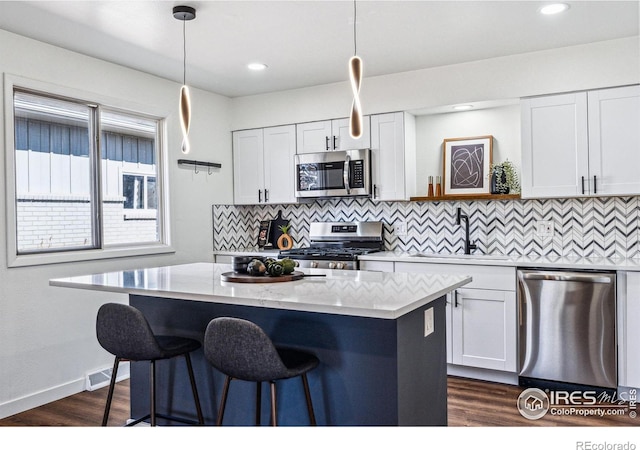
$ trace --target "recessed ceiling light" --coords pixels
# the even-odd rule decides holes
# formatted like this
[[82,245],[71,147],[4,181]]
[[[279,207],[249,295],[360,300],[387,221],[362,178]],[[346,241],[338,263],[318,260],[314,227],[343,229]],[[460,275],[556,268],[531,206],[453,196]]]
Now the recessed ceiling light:
[[565,11],[569,9],[569,5],[565,3],[556,3],[552,4],[549,4],[540,8],[539,11],[542,14],[547,15],[551,15],[560,13]]
[[248,68],[253,71],[261,71],[266,69],[267,67],[267,65],[262,63],[251,63],[247,65]]
[[458,105],[453,107],[454,110],[465,110],[472,109],[473,107],[473,105],[469,105],[467,104],[465,105]]

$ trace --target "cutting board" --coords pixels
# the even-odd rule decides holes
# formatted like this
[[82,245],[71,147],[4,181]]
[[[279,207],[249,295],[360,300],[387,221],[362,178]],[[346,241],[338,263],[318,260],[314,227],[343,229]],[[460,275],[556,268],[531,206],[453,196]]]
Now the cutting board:
[[264,275],[265,276],[253,276],[246,273],[230,272],[221,273],[221,280],[229,282],[250,283],[266,283],[285,282],[298,280],[304,278],[304,273],[297,271],[295,271],[290,274],[278,276],[277,277]]
[[279,227],[289,225],[289,220],[282,218],[282,211],[280,210],[277,217],[271,221],[271,241],[273,248],[278,249],[277,242],[281,235],[283,234]]

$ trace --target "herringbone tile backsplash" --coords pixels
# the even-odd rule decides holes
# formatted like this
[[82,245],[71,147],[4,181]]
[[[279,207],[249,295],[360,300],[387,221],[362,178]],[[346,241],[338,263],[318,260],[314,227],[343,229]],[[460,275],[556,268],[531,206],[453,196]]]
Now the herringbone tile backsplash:
[[[536,256],[617,257],[640,258],[640,197],[604,197],[600,198],[487,201],[409,202],[375,202],[365,198],[353,198],[322,200],[304,204],[245,206],[213,205],[214,249],[229,250],[256,246],[260,220],[275,218],[280,210],[291,225],[291,234],[297,247],[309,245],[309,223],[316,221],[383,221],[386,250],[391,251],[411,251],[449,253],[462,252],[464,227],[456,224],[456,208],[460,206],[470,219],[470,237],[478,246],[478,253],[491,254]],[[554,229],[553,237],[537,236],[536,227],[539,220],[552,221]],[[393,231],[396,221],[407,222],[406,236],[396,236]]]

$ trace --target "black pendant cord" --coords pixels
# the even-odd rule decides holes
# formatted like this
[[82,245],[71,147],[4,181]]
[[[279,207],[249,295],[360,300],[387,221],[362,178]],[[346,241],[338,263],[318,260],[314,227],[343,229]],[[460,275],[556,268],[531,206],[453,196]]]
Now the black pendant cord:
[[186,20],[183,20],[183,85],[186,85]]
[[357,34],[356,30],[357,16],[356,4],[356,0],[354,0],[354,22],[353,26],[354,44],[354,56],[358,55],[357,54],[357,40],[356,36]]

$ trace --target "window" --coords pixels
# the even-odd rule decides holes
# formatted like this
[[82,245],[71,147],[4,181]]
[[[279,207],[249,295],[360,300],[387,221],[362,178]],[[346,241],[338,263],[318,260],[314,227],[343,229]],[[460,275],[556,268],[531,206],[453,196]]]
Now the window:
[[[16,244],[9,250],[10,261],[25,256],[83,253],[82,259],[90,259],[87,253],[101,253],[135,247],[166,247],[163,223],[162,180],[160,168],[162,120],[92,102],[76,100],[66,95],[54,95],[13,85],[13,112],[12,135],[13,159],[9,158],[8,170],[15,169],[11,177],[16,188],[8,190],[11,217],[15,222],[9,229],[9,241]],[[137,253],[157,253],[141,251]]]
[[123,174],[123,194],[125,198],[124,205],[124,209],[146,210],[157,209],[156,178],[155,176],[139,175]]
[[[159,238],[156,183],[157,175],[156,137],[158,133],[158,121],[120,112],[107,110],[103,108],[100,113],[102,173],[102,180],[104,227],[104,245],[119,245],[131,243],[147,243],[158,242]],[[148,186],[152,179],[152,187]]]
[[125,209],[145,209],[145,198],[144,194],[145,188],[145,177],[138,175],[123,175],[123,191],[125,199],[124,206]]

